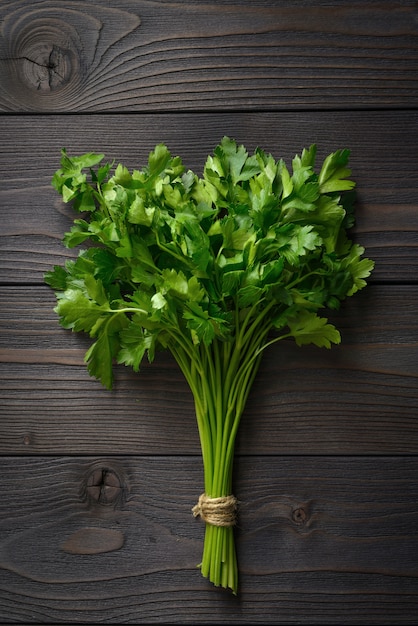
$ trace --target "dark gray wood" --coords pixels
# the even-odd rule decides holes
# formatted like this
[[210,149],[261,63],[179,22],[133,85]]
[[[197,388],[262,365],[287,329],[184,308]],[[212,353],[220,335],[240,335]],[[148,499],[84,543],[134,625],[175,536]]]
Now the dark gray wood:
[[[313,0],[231,0],[227,2],[139,0],[106,1],[5,0],[0,11],[0,623],[115,623],[416,625],[418,612],[417,484],[418,480],[418,303],[417,10],[415,1],[317,2]],[[74,218],[71,207],[63,205],[49,184],[63,146],[72,154],[96,150],[132,168],[142,166],[155,143],[163,142],[197,172],[224,134],[233,137],[252,151],[257,145],[288,162],[307,145],[318,144],[318,160],[337,148],[351,148],[351,164],[358,195],[355,238],[377,263],[368,287],[330,316],[341,331],[343,343],[329,351],[284,342],[267,350],[241,423],[236,449],[234,491],[240,502],[237,536],[241,589],[238,598],[209,584],[196,569],[203,545],[203,526],[190,512],[203,488],[202,465],[191,394],[170,354],[162,353],[138,375],[123,367],[117,367],[115,391],[109,392],[89,376],[82,359],[90,340],[61,329],[53,312],[54,296],[42,280],[44,272],[77,252],[64,249],[60,240]]]
[[[200,614],[205,623],[247,623],[372,624],[413,624],[418,607],[417,580],[418,540],[414,520],[418,513],[415,491],[418,478],[418,459],[403,457],[268,457],[236,457],[236,493],[241,503],[236,539],[241,572],[238,598],[215,590],[202,578],[196,566],[201,557],[203,524],[192,517],[191,509],[201,489],[200,458],[167,456],[156,458],[120,457],[95,457],[3,458],[0,462],[2,479],[0,489],[0,560],[1,584],[0,611],[3,623],[11,621],[83,623],[194,623]],[[125,490],[125,499],[113,508],[84,499],[86,477],[102,466],[117,473]],[[83,537],[94,537],[95,554],[80,553]],[[109,544],[109,536],[120,541]]]
[[17,2],[4,2],[1,8],[2,35],[0,42],[0,110],[7,112],[148,111],[219,109],[318,109],[415,107],[418,95],[416,80],[417,25],[414,2],[351,2],[321,3],[309,1],[287,2],[170,2],[139,0],[124,0],[110,3],[69,1],[62,3],[26,0]]
[[[372,285],[346,301],[340,311],[329,317],[342,333],[342,344],[327,350],[307,346],[300,348],[290,341],[273,346],[266,352],[243,418],[238,443],[238,451],[247,454],[407,453],[418,450],[417,358],[418,332],[417,316],[418,301],[416,287]],[[83,359],[90,342],[88,337],[62,329],[53,310],[55,299],[51,289],[45,287],[4,287],[0,296],[0,368],[2,383],[0,394],[0,453],[13,454],[71,453],[170,454],[174,448],[178,454],[195,454],[199,448],[192,396],[176,364],[169,354],[160,352],[152,365],[145,362],[139,375],[124,366],[115,367],[116,378],[112,393],[88,375]]]

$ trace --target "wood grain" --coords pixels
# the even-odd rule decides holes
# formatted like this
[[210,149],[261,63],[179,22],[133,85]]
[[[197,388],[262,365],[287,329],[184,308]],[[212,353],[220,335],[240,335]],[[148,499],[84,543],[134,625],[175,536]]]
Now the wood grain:
[[[0,566],[0,623],[271,624],[416,625],[418,612],[417,484],[418,480],[418,272],[418,153],[417,7],[415,0],[317,2],[313,0],[254,1],[160,0],[6,0],[0,4]],[[63,205],[49,184],[63,146],[73,155],[95,150],[132,168],[142,167],[155,143],[163,142],[197,173],[224,134],[233,137],[252,151],[257,145],[290,163],[294,154],[315,142],[319,160],[338,148],[351,148],[351,165],[357,185],[357,224],[352,235],[377,263],[369,286],[330,317],[342,333],[343,343],[329,351],[284,342],[267,350],[238,432],[233,489],[240,502],[237,536],[241,592],[237,599],[207,583],[196,568],[203,546],[203,525],[190,514],[204,483],[191,394],[170,354],[162,353],[138,375],[118,366],[113,393],[88,376],[83,360],[89,339],[60,329],[53,311],[54,297],[43,281],[44,272],[77,253],[63,248],[60,240],[75,216],[69,206]]]
[[[418,479],[417,458],[382,457],[378,458],[277,457],[268,459],[241,457],[237,459],[236,494],[241,502],[237,543],[241,575],[238,599],[210,586],[196,568],[202,549],[203,525],[190,514],[201,485],[201,466],[198,458],[169,456],[158,458],[124,457],[58,457],[33,459],[4,457],[0,462],[2,479],[0,489],[0,565],[1,583],[0,612],[5,623],[27,618],[29,622],[46,623],[57,620],[86,623],[195,623],[196,615],[205,615],[205,623],[304,623],[332,624],[341,619],[350,624],[410,624],[418,606],[416,557],[418,553],[417,500],[411,497]],[[86,475],[100,464],[121,471],[129,498],[119,507],[96,506],[84,501],[81,487]],[[123,545],[113,551],[90,554],[71,554],[64,548],[70,537],[85,534],[95,545],[94,530],[99,537],[112,531],[124,535]],[[306,621],[308,603],[310,619]]]
[[2,32],[0,43],[1,82],[0,87],[0,110],[7,112],[78,111],[159,111],[216,109],[333,109],[375,107],[414,107],[418,96],[415,74],[417,69],[417,33],[416,7],[413,2],[337,2],[330,6],[314,2],[187,2],[174,2],[126,0],[109,3],[70,1],[63,5],[57,1],[22,0],[4,3],[0,13]]
[[283,157],[289,165],[294,155],[313,143],[318,145],[318,167],[328,153],[342,147],[351,149],[352,178],[356,181],[358,198],[356,236],[376,265],[372,280],[381,281],[415,282],[418,270],[417,212],[418,178],[411,173],[418,170],[418,159],[415,143],[409,140],[418,133],[418,112],[371,112],[293,113],[192,114],[143,115],[139,117],[127,115],[71,116],[38,116],[35,125],[32,117],[0,116],[0,133],[3,139],[0,155],[0,212],[2,223],[0,234],[0,281],[7,283],[43,282],[43,273],[77,252],[64,249],[61,242],[64,232],[70,228],[75,215],[69,206],[63,204],[50,185],[51,176],[58,169],[61,148],[66,147],[70,155],[90,151],[104,152],[109,161],[121,162],[131,169],[145,165],[149,152],[161,141],[167,143],[173,155],[180,155],[186,166],[201,174],[205,160],[225,134],[234,137],[251,151],[258,145],[278,158]]
[[[418,448],[417,360],[418,324],[416,317],[418,301],[415,287],[374,285],[345,302],[341,310],[330,317],[342,333],[342,345],[328,350],[311,347],[298,348],[293,342],[283,342],[266,353],[243,418],[237,451],[245,454],[376,453],[416,452]],[[0,372],[2,387],[0,394],[0,454],[81,453],[122,453],[169,454],[174,447],[179,454],[195,454],[199,448],[192,396],[174,360],[166,353],[160,352],[152,365],[145,362],[139,375],[122,366],[116,367],[115,389],[110,393],[88,375],[82,358],[90,343],[88,337],[61,329],[53,309],[56,300],[48,287],[4,287],[0,297]]]

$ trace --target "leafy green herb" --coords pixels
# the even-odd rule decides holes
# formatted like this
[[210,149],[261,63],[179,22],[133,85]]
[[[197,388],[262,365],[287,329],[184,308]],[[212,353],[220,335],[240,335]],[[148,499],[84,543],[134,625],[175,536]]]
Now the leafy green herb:
[[[56,172],[51,183],[66,202],[71,202],[80,215],[62,241],[70,248],[88,243],[76,258],[46,274],[45,280],[57,293],[56,309],[62,327],[88,333],[93,341],[85,357],[89,373],[111,389],[114,363],[125,364],[138,373],[144,358],[153,361],[157,348],[171,351],[193,393],[204,467],[204,490],[211,499],[232,496],[232,470],[236,432],[265,348],[290,337],[300,346],[310,344],[327,348],[340,342],[340,333],[320,312],[324,308],[337,310],[343,300],[363,288],[374,264],[363,256],[364,248],[348,239],[347,230],[354,224],[352,183],[348,166],[349,150],[341,150],[329,155],[315,173],[316,145],[294,157],[290,172],[285,163],[258,149],[250,157],[245,148],[226,136],[207,159],[201,178],[183,166],[180,157],[172,157],[165,144],[156,145],[143,169],[130,172],[122,165],[101,164],[105,155],[92,153],[70,158],[63,149],[60,169]],[[220,526],[207,521],[201,570],[213,583],[237,591],[238,576],[232,525]]]

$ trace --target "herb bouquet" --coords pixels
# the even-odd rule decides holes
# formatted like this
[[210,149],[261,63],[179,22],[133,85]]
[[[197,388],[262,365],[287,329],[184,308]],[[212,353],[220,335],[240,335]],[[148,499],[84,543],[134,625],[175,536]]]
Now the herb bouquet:
[[193,394],[204,469],[204,491],[192,512],[207,522],[200,571],[214,583],[237,592],[238,576],[234,537],[237,503],[231,486],[236,431],[265,348],[286,338],[293,338],[299,346],[310,343],[327,348],[340,342],[340,333],[317,312],[322,308],[337,309],[341,301],[364,287],[374,263],[363,256],[364,249],[349,240],[346,230],[353,225],[353,182],[349,180],[348,150],[340,150],[327,156],[317,174],[314,169],[316,153],[315,144],[293,159],[291,173],[285,163],[258,149],[250,156],[244,147],[225,136],[205,163],[202,179],[184,167],[179,157],[172,157],[165,144],[156,145],[143,169],[130,172],[122,165],[102,164],[105,155],[89,153],[71,158],[63,149],[60,169],[53,175],[52,186],[81,214],[62,241],[69,248],[88,242],[75,258],[45,274],[45,281],[56,291],[57,305],[55,309],[64,328],[86,332],[94,340],[85,357],[89,373],[111,389],[113,363],[125,364],[137,372],[145,355],[152,362],[157,349],[169,349],[180,368]]

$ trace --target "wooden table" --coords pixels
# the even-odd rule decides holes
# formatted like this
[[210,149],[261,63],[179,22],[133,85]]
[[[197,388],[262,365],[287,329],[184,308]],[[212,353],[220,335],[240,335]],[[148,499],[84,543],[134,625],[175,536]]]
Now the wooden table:
[[[0,123],[1,135],[0,320],[0,623],[381,624],[416,624],[418,619],[418,203],[417,101],[418,95],[418,12],[414,1],[329,2],[256,0],[230,2],[121,0],[97,1],[19,0],[0,4]],[[288,162],[304,147],[316,142],[319,160],[333,150],[347,146],[358,195],[355,237],[377,264],[368,287],[330,316],[342,333],[342,345],[328,350],[285,343],[271,347],[266,354],[243,418],[236,449],[235,494],[241,502],[237,538],[241,589],[237,597],[210,585],[199,571],[204,525],[190,514],[202,487],[202,467],[191,394],[170,355],[162,353],[138,375],[123,366],[116,367],[116,388],[110,393],[88,375],[83,360],[89,338],[60,329],[53,309],[55,299],[42,274],[77,253],[64,248],[60,240],[74,218],[71,207],[62,204],[49,183],[64,146],[72,155],[95,150],[131,168],[143,166],[154,144],[163,142],[197,173],[222,136],[229,135],[252,151],[257,145]]]

